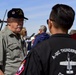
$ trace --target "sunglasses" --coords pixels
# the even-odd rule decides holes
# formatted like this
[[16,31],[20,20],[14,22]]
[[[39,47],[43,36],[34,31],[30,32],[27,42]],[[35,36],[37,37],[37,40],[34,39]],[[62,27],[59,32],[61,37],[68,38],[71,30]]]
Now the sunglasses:
[[52,21],[56,22],[55,21],[55,20],[52,19],[47,19],[47,25],[49,21],[49,20]]

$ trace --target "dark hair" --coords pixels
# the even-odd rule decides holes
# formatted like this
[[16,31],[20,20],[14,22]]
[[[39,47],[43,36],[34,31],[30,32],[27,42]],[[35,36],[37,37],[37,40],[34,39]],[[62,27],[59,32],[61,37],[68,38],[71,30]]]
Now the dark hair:
[[70,29],[73,23],[75,15],[75,11],[72,9],[73,8],[69,6],[64,4],[56,4],[56,5],[52,7],[52,11],[51,11],[49,19],[53,21],[54,21],[55,25],[55,27],[59,27],[65,30],[66,30]]

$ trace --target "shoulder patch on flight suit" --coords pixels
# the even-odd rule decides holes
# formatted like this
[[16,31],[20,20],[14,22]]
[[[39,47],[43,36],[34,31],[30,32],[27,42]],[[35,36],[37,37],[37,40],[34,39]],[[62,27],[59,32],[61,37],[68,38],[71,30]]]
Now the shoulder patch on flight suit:
[[18,70],[15,75],[21,75],[21,74],[24,70],[24,64],[26,63],[26,59],[25,61],[24,59],[20,66]]

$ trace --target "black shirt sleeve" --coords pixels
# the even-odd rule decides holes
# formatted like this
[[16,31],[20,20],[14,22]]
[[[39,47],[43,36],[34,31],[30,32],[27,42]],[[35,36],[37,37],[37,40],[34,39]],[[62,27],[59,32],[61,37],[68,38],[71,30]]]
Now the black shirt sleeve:
[[29,53],[25,59],[24,60],[25,62],[23,72],[22,70],[20,74],[18,74],[18,73],[17,71],[17,75],[42,75],[41,72],[42,74],[42,68],[39,56],[37,54],[35,51],[31,51],[33,52],[29,52]]

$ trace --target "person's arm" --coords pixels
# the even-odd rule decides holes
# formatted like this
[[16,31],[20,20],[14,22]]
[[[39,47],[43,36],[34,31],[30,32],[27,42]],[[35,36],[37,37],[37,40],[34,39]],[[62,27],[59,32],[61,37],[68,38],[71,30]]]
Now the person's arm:
[[22,64],[19,69],[15,75],[42,75],[42,69],[40,60],[37,54],[35,53],[37,52],[33,52],[31,53],[30,51],[29,53],[25,59],[22,63]]
[[2,69],[3,65],[2,67],[3,63],[2,64],[3,60],[3,43],[2,36],[0,36],[0,75],[4,75],[3,71],[2,70]]

